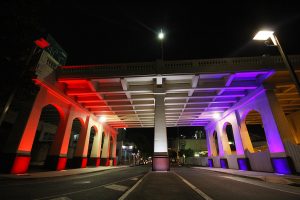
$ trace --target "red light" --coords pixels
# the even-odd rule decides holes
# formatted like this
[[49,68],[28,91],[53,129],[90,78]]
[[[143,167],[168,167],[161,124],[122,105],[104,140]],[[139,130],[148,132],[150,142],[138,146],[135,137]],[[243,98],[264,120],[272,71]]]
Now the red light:
[[81,168],[86,168],[87,164],[87,158],[82,158],[82,161]]
[[40,38],[40,39],[34,41],[34,43],[38,46],[43,49],[49,46],[50,45],[44,38]]
[[60,159],[59,157],[57,168],[58,171],[63,170],[64,170],[67,162],[67,158],[65,157],[61,157]]
[[14,174],[21,174],[26,173],[30,162],[31,157],[27,156],[17,156],[15,159],[13,166],[11,170],[11,173]]

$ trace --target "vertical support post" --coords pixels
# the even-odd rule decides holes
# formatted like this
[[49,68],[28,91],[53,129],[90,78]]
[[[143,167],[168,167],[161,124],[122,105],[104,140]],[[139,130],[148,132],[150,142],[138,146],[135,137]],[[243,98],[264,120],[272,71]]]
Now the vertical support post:
[[104,166],[108,166],[109,164],[109,156],[110,136],[109,132],[106,130],[105,129],[104,140],[102,150],[101,159],[100,164]]
[[97,131],[96,136],[95,134],[93,143],[90,157],[88,163],[90,164],[88,165],[99,166],[100,164],[100,158],[101,144],[103,128],[103,125],[101,124]]
[[164,101],[165,97],[165,94],[156,94],[155,97],[155,117],[154,140],[154,150],[152,168],[153,171],[169,171],[170,168],[169,163],[168,151],[167,144],[167,135],[165,117],[165,105]]

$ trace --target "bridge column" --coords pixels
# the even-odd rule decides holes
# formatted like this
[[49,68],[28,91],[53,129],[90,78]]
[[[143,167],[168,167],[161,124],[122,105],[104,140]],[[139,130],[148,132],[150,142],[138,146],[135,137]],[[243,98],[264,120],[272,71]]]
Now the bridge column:
[[8,132],[9,136],[3,149],[0,160],[0,170],[3,172],[16,174],[23,173],[27,172],[28,167],[30,163],[31,156],[31,150],[39,120],[45,100],[45,98],[47,95],[47,91],[41,88],[35,100],[31,100],[35,102],[24,106],[22,110],[18,115],[16,122],[10,134]]
[[90,131],[91,129],[90,116],[87,116],[86,119],[84,126],[85,127],[82,127],[80,135],[79,133],[79,138],[75,152],[75,155],[73,159],[72,160],[72,167],[75,168],[85,168],[87,165],[87,154],[89,142]]
[[262,114],[262,120],[263,122],[269,149],[271,154],[271,158],[274,170],[278,173],[288,174],[292,174],[294,168],[292,164],[288,158],[285,151],[284,142],[290,142],[294,144],[296,143],[296,139],[294,130],[290,127],[287,119],[275,95],[273,90],[267,89],[261,98],[264,101],[262,106],[261,104]]
[[90,156],[89,161],[88,161],[90,165],[97,166],[101,165],[100,164],[100,160],[101,144],[103,128],[103,125],[101,124],[99,128],[98,126],[98,130],[94,138],[94,139]]
[[71,133],[71,129],[73,121],[72,115],[73,111],[73,107],[69,107],[66,114],[65,114],[63,119],[61,119],[61,121],[56,133],[54,141],[50,147],[50,151],[45,161],[45,167],[50,170],[61,170],[65,169],[67,161],[67,152],[69,141],[69,140]]
[[213,156],[217,156],[217,150],[215,142],[214,133],[214,129],[211,130],[207,129],[206,130],[206,136],[207,134],[206,138],[208,153],[208,166],[210,167],[214,167],[213,162],[212,156],[213,158]]
[[103,140],[104,140],[102,149],[101,158],[100,164],[103,166],[109,166],[110,162],[109,158],[110,154],[109,156],[110,140],[110,135],[108,131],[106,129],[105,132]]
[[154,121],[155,119],[154,125],[155,123],[154,132],[154,150],[152,168],[153,171],[169,171],[170,168],[169,163],[168,151],[167,142],[167,132],[166,128],[165,109],[165,105],[164,101],[165,97],[165,94],[156,94],[155,97],[155,112]]
[[113,139],[113,141],[111,145],[112,145],[112,149],[111,156],[113,166],[116,166],[117,164],[116,154],[117,144],[117,138],[116,135]]

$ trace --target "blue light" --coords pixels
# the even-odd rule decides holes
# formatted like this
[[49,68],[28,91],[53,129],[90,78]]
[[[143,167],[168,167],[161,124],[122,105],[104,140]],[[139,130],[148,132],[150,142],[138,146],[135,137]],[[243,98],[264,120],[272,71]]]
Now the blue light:
[[292,174],[292,171],[289,165],[288,161],[286,157],[282,157],[278,158],[271,158],[273,166],[275,172],[281,174]]
[[248,163],[247,158],[239,158],[237,159],[238,165],[240,170],[246,170],[244,171],[250,170],[249,167]]
[[220,162],[221,168],[227,169],[228,167],[227,159],[220,159]]
[[208,159],[208,166],[212,168],[213,166],[213,160],[212,159]]

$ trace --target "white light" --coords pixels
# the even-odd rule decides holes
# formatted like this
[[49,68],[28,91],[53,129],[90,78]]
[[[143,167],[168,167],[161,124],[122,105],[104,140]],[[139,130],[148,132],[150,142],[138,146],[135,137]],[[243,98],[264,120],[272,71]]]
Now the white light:
[[274,31],[262,30],[264,31],[259,31],[255,36],[253,39],[254,40],[266,40],[270,38],[272,38]]
[[124,128],[122,129],[126,131],[126,128]]
[[158,37],[160,40],[164,39],[164,33],[162,31],[161,29],[161,31],[158,35]]
[[233,144],[233,142],[231,141],[229,141],[228,144]]
[[133,146],[129,146],[129,149],[133,149]]
[[218,120],[219,119],[221,118],[221,114],[219,113],[214,113],[213,116],[213,118]]
[[105,116],[101,116],[99,119],[100,122],[103,123],[106,121],[106,117]]
[[122,145],[122,149],[126,149],[126,146]]

